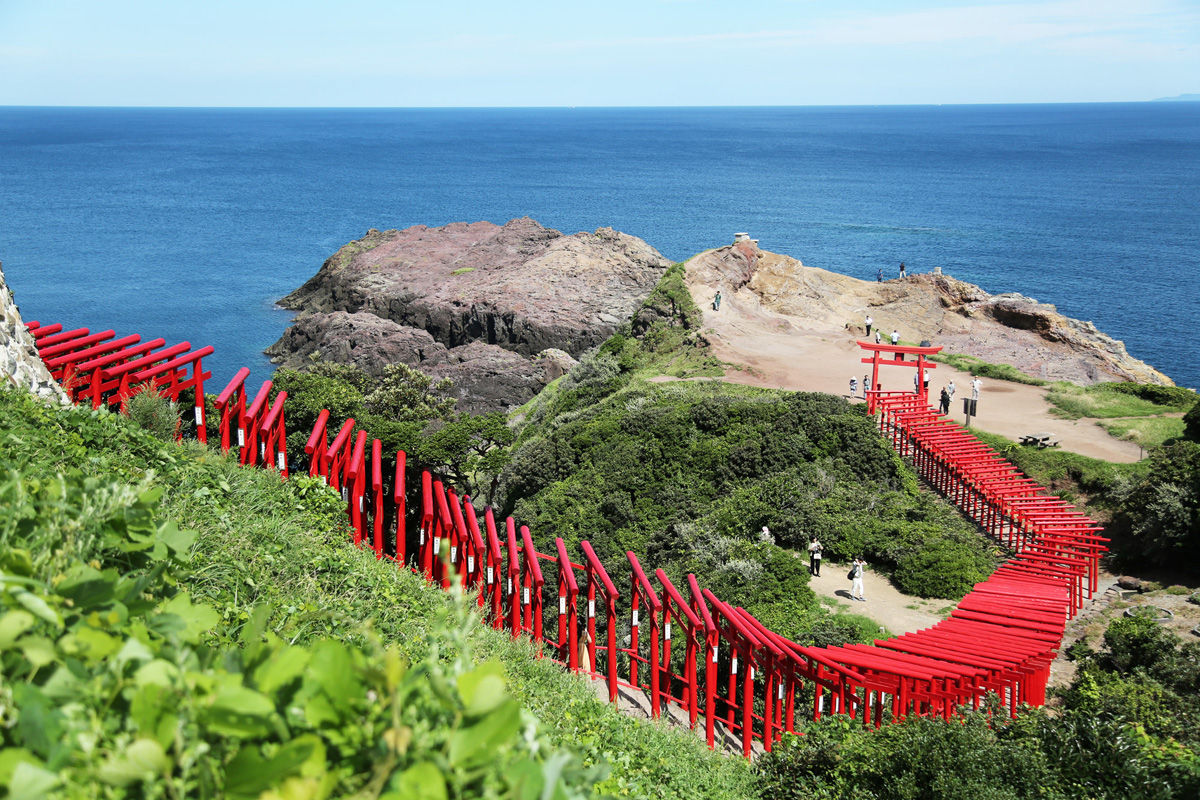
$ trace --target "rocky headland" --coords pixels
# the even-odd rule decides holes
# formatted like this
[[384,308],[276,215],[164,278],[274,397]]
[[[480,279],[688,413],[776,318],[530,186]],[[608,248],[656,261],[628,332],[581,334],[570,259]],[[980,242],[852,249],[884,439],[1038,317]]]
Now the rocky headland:
[[1170,377],[1128,354],[1123,343],[1098,330],[1093,323],[1065,317],[1054,306],[1014,293],[990,294],[977,286],[940,274],[913,274],[903,280],[866,281],[802,264],[795,258],[759,249],[753,241],[746,240],[699,254],[687,263],[687,281],[698,304],[709,303],[716,288],[744,315],[769,317],[800,332],[825,333],[841,330],[864,335],[864,318],[869,313],[886,337],[894,327],[905,341],[927,341],[944,346],[944,352],[968,354],[988,362],[1010,364],[1026,374],[1049,380],[1066,380],[1085,385],[1109,380],[1174,385]]
[[435,228],[417,226],[403,230],[371,231],[331,256],[312,279],[280,301],[281,306],[301,312],[282,338],[266,351],[277,365],[301,368],[317,359],[354,364],[375,375],[388,363],[403,362],[433,376],[453,379],[461,411],[507,410],[525,402],[573,364],[577,356],[607,339],[647,296],[670,262],[642,240],[607,228],[567,235],[525,217],[500,226],[489,222],[457,223]]

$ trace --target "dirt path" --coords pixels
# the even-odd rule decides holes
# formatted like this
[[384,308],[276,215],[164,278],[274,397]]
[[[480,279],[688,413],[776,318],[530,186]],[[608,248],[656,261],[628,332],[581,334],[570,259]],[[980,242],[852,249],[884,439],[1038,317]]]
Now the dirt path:
[[[725,381],[749,385],[793,390],[818,391],[848,397],[850,376],[858,378],[860,394],[864,374],[870,374],[869,365],[861,363],[862,352],[852,331],[831,328],[826,324],[808,322],[766,309],[755,294],[745,287],[732,296],[727,295],[718,312],[704,304],[703,326],[714,356],[734,366],[726,371]],[[1015,439],[1027,433],[1051,433],[1065,450],[1116,462],[1135,462],[1141,457],[1141,449],[1133,442],[1115,439],[1091,420],[1065,420],[1051,415],[1046,388],[995,380],[984,380],[978,406],[979,414],[972,422],[974,428]],[[961,399],[969,393],[970,374],[937,363],[929,379],[932,396],[953,378],[957,389],[950,417],[964,423]],[[897,367],[883,367],[879,378],[884,390],[912,390],[913,370]],[[706,286],[691,286],[698,303],[707,303],[711,291]]]
[[913,632],[930,627],[943,619],[953,607],[953,601],[941,599],[926,600],[905,595],[895,588],[886,577],[868,568],[863,574],[865,602],[852,600],[850,593],[851,583],[847,576],[848,566],[827,562],[822,566],[821,575],[811,577],[809,585],[818,596],[835,602],[829,604],[841,610],[866,616],[886,630],[881,636]]

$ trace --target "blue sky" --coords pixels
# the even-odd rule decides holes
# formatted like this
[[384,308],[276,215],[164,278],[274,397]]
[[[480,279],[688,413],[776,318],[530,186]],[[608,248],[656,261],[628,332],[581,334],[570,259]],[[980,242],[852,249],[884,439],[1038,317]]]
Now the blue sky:
[[1051,0],[1047,2],[800,0],[705,2],[701,0],[612,0],[603,3],[404,0],[239,0],[0,0],[0,105],[330,106],[766,105],[1125,101],[1200,92],[1200,0]]

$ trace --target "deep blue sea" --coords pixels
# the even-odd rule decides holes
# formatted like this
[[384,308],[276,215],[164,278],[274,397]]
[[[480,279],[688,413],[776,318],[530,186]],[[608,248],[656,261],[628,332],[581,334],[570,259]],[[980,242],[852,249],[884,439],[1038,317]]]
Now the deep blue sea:
[[0,108],[0,260],[26,318],[212,345],[215,390],[243,364],[265,379],[271,367],[260,352],[280,335],[291,317],[272,303],[314,274],[328,254],[368,230],[486,219],[499,223],[524,214],[567,233],[607,226],[641,237],[677,261],[748,231],[766,249],[795,256],[808,264],[873,280],[878,268],[893,277],[901,260],[915,273],[936,267],[993,292],[1016,291],[1056,305],[1065,314],[1092,321],[1181,384],[1200,387],[1200,139],[1200,103],[970,106],[624,109],[324,110]]

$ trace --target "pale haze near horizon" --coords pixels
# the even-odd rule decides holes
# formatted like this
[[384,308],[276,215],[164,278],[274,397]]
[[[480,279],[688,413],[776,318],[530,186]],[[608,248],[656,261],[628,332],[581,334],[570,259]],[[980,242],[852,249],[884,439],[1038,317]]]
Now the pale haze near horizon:
[[1137,101],[1200,92],[1200,3],[1195,0],[1051,0],[1047,2],[871,2],[644,0],[586,4],[535,2],[409,2],[377,0],[330,2],[255,0],[183,3],[166,0],[0,0],[0,105],[338,107],[805,105]]

